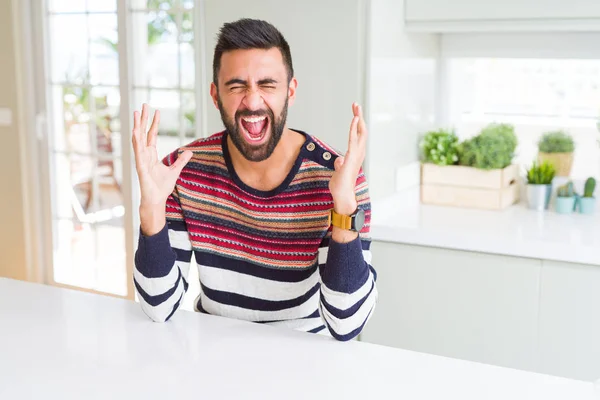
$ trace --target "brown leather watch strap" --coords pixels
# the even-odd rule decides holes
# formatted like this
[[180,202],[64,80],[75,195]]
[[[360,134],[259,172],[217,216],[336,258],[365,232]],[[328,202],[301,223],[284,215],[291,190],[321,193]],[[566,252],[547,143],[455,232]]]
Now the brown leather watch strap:
[[346,230],[351,230],[352,228],[352,217],[347,215],[337,214],[332,208],[331,213],[331,224],[336,227]]

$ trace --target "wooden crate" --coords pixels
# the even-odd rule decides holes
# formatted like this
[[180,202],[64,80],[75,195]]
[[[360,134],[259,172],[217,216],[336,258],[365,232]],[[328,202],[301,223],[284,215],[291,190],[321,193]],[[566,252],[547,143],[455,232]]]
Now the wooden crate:
[[421,173],[421,202],[427,204],[496,210],[503,209],[519,201],[518,168],[515,164],[502,169],[494,170],[482,170],[470,167],[460,166],[439,166],[432,164],[422,164]]

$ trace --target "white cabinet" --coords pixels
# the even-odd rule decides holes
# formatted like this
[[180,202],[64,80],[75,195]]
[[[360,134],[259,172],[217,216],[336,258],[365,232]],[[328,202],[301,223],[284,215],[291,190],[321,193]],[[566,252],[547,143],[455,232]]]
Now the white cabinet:
[[583,30],[598,28],[600,23],[600,1],[594,0],[506,0],[502,1],[492,0],[405,0],[405,21],[408,28],[437,31],[484,30],[571,30],[579,27]]
[[535,369],[535,355],[537,336],[538,291],[541,261],[424,247],[378,242],[373,242],[373,262],[378,274],[379,301],[376,310],[361,336],[361,340],[406,349],[504,366],[531,370]]
[[539,372],[586,380],[595,380],[600,378],[600,267],[547,261],[543,261],[541,289],[539,356]]
[[381,242],[373,242],[373,265],[378,273],[379,298],[376,310],[361,336],[362,341],[400,348],[588,381],[600,379],[600,267],[596,266],[486,254],[464,251]]

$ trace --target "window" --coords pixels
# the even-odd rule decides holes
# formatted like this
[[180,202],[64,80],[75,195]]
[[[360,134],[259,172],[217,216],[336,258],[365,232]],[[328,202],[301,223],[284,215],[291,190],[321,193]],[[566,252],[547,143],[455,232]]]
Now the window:
[[53,276],[55,282],[121,295],[127,293],[127,279],[125,271],[124,202],[122,188],[122,155],[119,111],[120,105],[118,55],[116,51],[117,39],[117,18],[116,1],[83,1],[75,2],[54,0],[49,2],[46,12],[49,32],[49,70],[47,88],[49,93],[51,116],[50,155],[51,169],[49,178],[52,186]]
[[181,145],[191,141],[196,137],[195,126],[196,117],[195,84],[193,1],[177,0],[133,0],[130,9],[133,32],[132,66],[133,70],[133,107],[138,110],[145,101],[154,109],[159,109],[161,113],[161,121],[157,146],[161,158]]
[[[44,43],[47,62],[40,65],[46,77],[46,95],[49,125],[48,148],[50,167],[45,176],[51,188],[51,209],[47,218],[52,227],[52,249],[52,278],[55,283],[133,298],[130,275],[133,249],[128,249],[126,243],[133,243],[138,227],[125,220],[125,209],[128,204],[136,204],[137,181],[132,182],[135,188],[124,187],[123,176],[130,173],[130,166],[123,164],[123,153],[130,148],[130,133],[121,131],[121,118],[131,118],[131,114],[121,115],[124,93],[130,100],[129,109],[140,109],[143,102],[162,112],[157,151],[161,157],[198,137],[196,98],[197,89],[194,44],[194,0],[134,0],[119,2],[115,0],[47,0],[44,5],[45,26]],[[125,16],[130,40],[119,38],[118,22]],[[132,81],[121,81],[120,77],[129,75]],[[131,74],[121,74],[126,67]],[[124,59],[132,65],[123,65]],[[192,308],[189,299],[186,307]],[[132,212],[137,213],[135,205]]]
[[486,124],[494,121],[511,123],[515,126],[519,141],[516,162],[525,166],[530,165],[537,153],[537,142],[542,133],[549,130],[564,129],[572,135],[576,143],[574,162],[571,177],[575,179],[584,179],[590,176],[600,177],[599,161],[600,157],[597,122],[600,115],[600,60],[587,59],[483,58],[449,58],[447,65],[447,92],[448,122],[455,127],[460,136],[469,136],[475,134]]

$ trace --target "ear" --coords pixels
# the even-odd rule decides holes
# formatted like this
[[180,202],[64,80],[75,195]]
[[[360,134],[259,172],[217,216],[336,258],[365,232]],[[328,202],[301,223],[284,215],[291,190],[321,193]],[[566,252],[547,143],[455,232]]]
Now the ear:
[[295,100],[296,92],[298,84],[297,80],[294,76],[289,83],[288,92],[288,104],[289,106],[293,105],[293,104]]
[[215,86],[214,82],[211,82],[210,91],[210,95],[213,101],[215,107],[218,109],[218,94],[216,84]]

